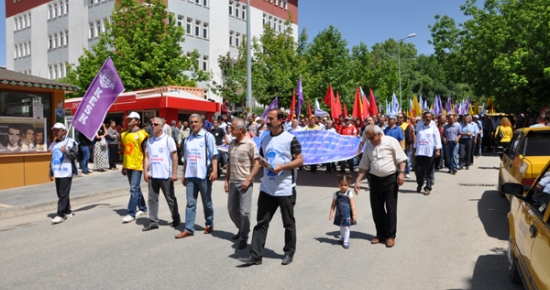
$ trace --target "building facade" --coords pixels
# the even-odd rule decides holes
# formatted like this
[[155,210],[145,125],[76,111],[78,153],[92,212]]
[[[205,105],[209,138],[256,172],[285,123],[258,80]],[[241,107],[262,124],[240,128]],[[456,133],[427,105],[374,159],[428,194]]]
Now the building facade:
[[[14,71],[50,79],[59,79],[66,76],[68,64],[77,65],[79,57],[83,54],[83,48],[91,49],[92,45],[97,43],[100,34],[105,31],[105,23],[110,20],[115,4],[114,0],[6,0],[6,60],[7,68]],[[246,14],[246,0],[166,0],[169,12],[173,14],[176,25],[182,26],[185,34],[185,40],[181,45],[184,54],[190,55],[196,49],[199,54],[198,62],[200,69],[211,72],[213,82],[222,83],[223,73],[217,63],[219,56],[229,53],[236,58],[239,45],[246,45],[246,21],[250,16],[252,37],[258,37],[262,34],[265,23],[271,26],[277,31],[283,31],[285,20],[291,16],[295,40],[298,35],[298,0],[251,0],[250,15]],[[208,83],[204,82],[198,85],[206,89],[206,97],[220,103],[222,99],[208,89]]]

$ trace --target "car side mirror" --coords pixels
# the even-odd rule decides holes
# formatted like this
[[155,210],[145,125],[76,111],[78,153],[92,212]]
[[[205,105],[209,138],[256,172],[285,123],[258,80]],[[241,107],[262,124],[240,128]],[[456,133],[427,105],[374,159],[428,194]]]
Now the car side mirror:
[[523,199],[524,186],[522,184],[516,183],[506,183],[502,185],[501,190],[503,192],[507,194],[509,194],[520,199]]

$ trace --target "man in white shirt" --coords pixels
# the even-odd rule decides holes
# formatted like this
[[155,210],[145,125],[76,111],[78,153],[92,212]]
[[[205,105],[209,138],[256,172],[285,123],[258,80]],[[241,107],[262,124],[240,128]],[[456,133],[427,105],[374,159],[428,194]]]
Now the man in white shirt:
[[386,246],[389,248],[395,245],[397,213],[397,197],[398,189],[404,182],[404,173],[407,157],[398,141],[394,138],[384,135],[381,128],[375,125],[369,125],[365,131],[368,142],[359,165],[359,173],[356,180],[354,188],[356,194],[358,194],[360,189],[360,183],[366,172],[369,171],[370,196],[370,201],[373,218],[376,229],[376,237],[371,240],[371,244],[377,244],[385,240]]
[[144,179],[149,185],[148,201],[150,222],[147,226],[143,227],[142,231],[148,231],[159,228],[158,210],[159,206],[159,194],[161,189],[165,197],[172,216],[172,227],[178,226],[180,222],[180,218],[177,200],[174,189],[174,181],[177,181],[177,169],[178,165],[177,158],[177,148],[174,139],[163,133],[162,129],[164,124],[161,118],[153,118],[151,121],[152,125],[153,135],[147,142],[146,152],[144,160]]
[[429,195],[432,189],[432,179],[434,168],[434,151],[435,153],[435,157],[440,157],[440,151],[442,147],[440,134],[436,124],[432,120],[433,115],[429,112],[424,112],[422,118],[423,122],[419,122],[416,126],[417,130],[415,142],[413,146],[415,150],[415,172],[417,184],[417,192],[421,191],[425,179],[426,181],[426,186],[424,189],[424,194]]

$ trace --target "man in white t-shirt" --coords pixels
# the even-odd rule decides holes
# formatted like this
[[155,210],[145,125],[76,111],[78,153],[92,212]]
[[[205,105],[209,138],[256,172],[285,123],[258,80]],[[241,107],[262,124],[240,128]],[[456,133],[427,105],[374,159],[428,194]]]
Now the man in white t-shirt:
[[429,112],[424,112],[422,118],[423,122],[419,122],[416,126],[417,130],[415,142],[413,146],[415,154],[415,172],[417,184],[417,192],[420,192],[425,181],[424,195],[429,195],[432,189],[434,164],[434,157],[440,157],[440,151],[442,147],[440,134],[438,128],[432,120],[433,115]]
[[177,172],[178,162],[177,147],[174,139],[163,132],[164,121],[158,117],[151,120],[153,135],[147,142],[146,153],[144,157],[144,179],[149,185],[148,201],[150,222],[147,226],[143,227],[143,231],[158,229],[159,225],[158,213],[159,201],[159,194],[161,189],[166,199],[172,216],[172,227],[178,226],[180,222],[180,218],[177,200],[174,189],[174,181],[177,181]]
[[55,177],[55,182],[58,198],[58,207],[56,215],[52,220],[52,224],[58,224],[73,216],[71,209],[69,194],[71,189],[72,177],[78,173],[76,167],[76,160],[78,153],[78,147],[76,142],[71,138],[67,136],[67,131],[65,127],[62,123],[56,123],[52,128],[53,133],[56,138],[49,148],[49,150],[52,154],[49,177],[52,181]]

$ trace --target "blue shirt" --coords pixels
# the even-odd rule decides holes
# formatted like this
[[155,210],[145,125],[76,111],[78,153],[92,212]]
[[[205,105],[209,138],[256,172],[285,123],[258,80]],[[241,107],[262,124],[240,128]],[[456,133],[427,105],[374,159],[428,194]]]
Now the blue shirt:
[[210,131],[213,127],[212,123],[211,123],[207,120],[205,120],[203,124],[203,128],[208,131]]
[[[207,165],[210,165],[213,156],[217,156],[218,153],[214,136],[210,133],[206,131],[202,128],[195,136],[192,132],[187,139],[186,137],[186,142],[195,139],[199,139],[204,138],[206,133],[207,157]],[[187,150],[184,150],[184,159],[187,159]]]
[[477,127],[475,124],[471,123],[470,123],[466,125],[462,125],[462,133],[472,133],[472,136],[469,136],[465,135],[461,136],[461,139],[470,139],[476,135],[477,131]]
[[446,138],[447,142],[455,141],[456,138],[462,133],[462,129],[461,125],[457,123],[453,123],[453,125],[448,124],[444,126],[443,132],[443,136]]
[[400,142],[404,140],[403,130],[398,126],[397,125],[393,128],[387,127],[384,129],[384,134],[388,136],[390,136],[396,139]]

